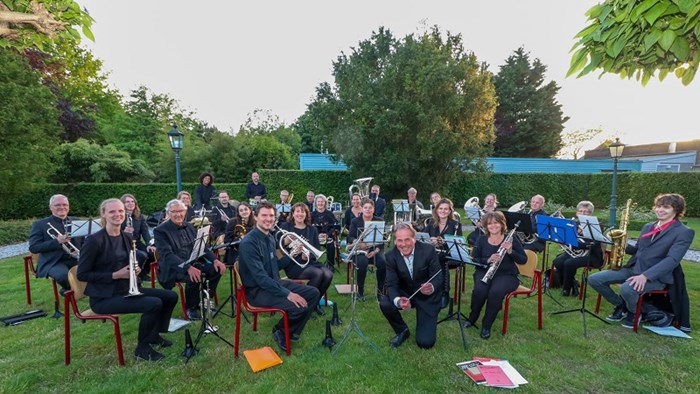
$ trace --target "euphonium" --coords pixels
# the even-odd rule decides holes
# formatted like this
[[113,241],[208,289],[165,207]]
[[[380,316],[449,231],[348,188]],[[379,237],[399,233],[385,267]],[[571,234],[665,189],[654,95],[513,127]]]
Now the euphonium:
[[[279,249],[301,268],[305,268],[310,261],[310,257],[313,254],[317,261],[325,252],[317,249],[302,237],[295,233],[282,229],[278,226],[276,226],[277,230],[281,233],[279,240]],[[306,263],[299,262],[295,257],[299,255],[295,253],[300,244],[302,247],[301,254],[306,257]],[[289,244],[285,245],[286,237],[291,237]]]
[[[475,196],[465,202],[464,207],[463,207],[466,213],[467,208],[478,208],[481,217],[484,213],[484,210],[480,207],[479,202],[479,198]],[[479,221],[477,220],[471,219],[473,225],[481,230],[482,234],[486,234],[486,230],[482,227],[479,226]]]
[[607,236],[613,241],[613,244],[609,261],[609,269],[614,270],[620,270],[623,266],[623,262],[628,235],[627,230],[632,203],[632,199],[628,199],[625,207],[622,212],[620,224],[620,228],[616,229],[611,229],[607,232]]
[[[492,263],[491,264],[488,269],[482,280],[483,283],[488,283],[492,279],[499,267],[506,253],[506,249],[502,246],[500,246],[497,252],[499,256],[498,260]],[[515,225],[513,229],[509,232],[505,238],[502,243],[508,242],[512,242],[515,233],[520,224],[519,220]]]
[[[576,249],[568,245],[560,244],[561,249],[569,255],[570,257],[575,258],[580,257],[584,257],[588,255],[588,249]],[[558,209],[555,213],[551,215],[552,217],[565,219],[561,211],[563,207]]]
[[374,177],[367,177],[365,178],[354,179],[353,183],[349,188],[349,199],[352,200],[352,196],[354,193],[358,193],[361,199],[368,198],[370,193],[370,184]]
[[136,244],[136,240],[132,240],[132,249],[129,255],[129,291],[126,297],[142,295],[138,288],[137,276],[136,272],[138,268],[138,264],[136,250],[137,252]]
[[[522,201],[515,204],[508,208],[507,212],[517,212],[526,213],[528,203],[526,201]],[[534,243],[537,239],[536,234],[532,234],[527,236],[522,232],[518,232],[517,235],[522,244],[525,245]]]
[[[64,251],[69,254],[72,258],[78,259],[80,254],[80,250],[74,245],[69,241],[61,245]],[[47,223],[49,228],[46,231],[49,236],[53,239],[57,239],[57,237],[62,235],[51,223]]]

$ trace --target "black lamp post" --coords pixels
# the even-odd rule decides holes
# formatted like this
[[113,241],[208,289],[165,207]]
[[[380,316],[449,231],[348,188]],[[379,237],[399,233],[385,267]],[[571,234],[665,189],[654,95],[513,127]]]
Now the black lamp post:
[[184,146],[184,134],[178,130],[176,125],[174,124],[171,126],[174,128],[167,132],[170,143],[172,149],[175,154],[176,166],[176,172],[177,192],[179,193],[182,189],[181,179],[180,162],[180,152]]
[[609,227],[614,227],[616,223],[616,215],[617,193],[617,170],[618,160],[622,155],[623,150],[625,145],[620,142],[619,138],[616,138],[616,141],[609,146],[610,154],[613,159],[613,167],[612,188],[609,212]]

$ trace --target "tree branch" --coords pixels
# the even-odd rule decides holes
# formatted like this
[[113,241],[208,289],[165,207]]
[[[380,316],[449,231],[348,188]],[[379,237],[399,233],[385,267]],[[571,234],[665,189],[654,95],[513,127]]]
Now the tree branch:
[[41,3],[31,2],[30,7],[32,13],[28,13],[9,11],[9,9],[0,3],[0,37],[5,37],[9,39],[16,39],[19,35],[19,31],[10,27],[13,25],[30,25],[38,32],[52,38],[60,31],[65,28],[65,23],[57,20],[54,17]]

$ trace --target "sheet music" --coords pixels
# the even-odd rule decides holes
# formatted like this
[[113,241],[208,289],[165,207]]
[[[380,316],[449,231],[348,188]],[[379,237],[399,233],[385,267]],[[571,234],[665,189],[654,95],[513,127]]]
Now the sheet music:
[[101,225],[100,220],[73,220],[71,224],[71,230],[69,236],[72,237],[84,237],[93,234],[102,229]]
[[206,226],[198,229],[197,234],[192,251],[188,260],[187,263],[190,263],[195,261],[200,257],[205,254],[205,249],[208,242],[209,235],[210,231],[210,226]]
[[467,246],[466,240],[464,236],[459,236],[455,235],[445,234],[443,237],[445,242],[449,247],[449,258],[452,260],[470,263],[472,262]]
[[361,241],[369,245],[378,245],[384,243],[384,239],[385,221],[366,221],[365,224],[365,229],[366,233]]
[[590,240],[590,239],[609,244],[614,243],[603,232],[597,217],[594,216],[578,215],[579,222],[580,222],[583,229],[583,237]]
[[424,232],[417,232],[416,235],[416,241],[421,242],[430,243],[430,236],[428,233]]
[[475,207],[467,207],[465,211],[467,218],[473,221],[479,221],[481,218],[481,212],[479,208]]
[[291,211],[291,204],[276,204],[276,209],[277,213],[290,213]]
[[406,213],[410,211],[408,200],[392,200],[392,204],[394,212],[401,213]]

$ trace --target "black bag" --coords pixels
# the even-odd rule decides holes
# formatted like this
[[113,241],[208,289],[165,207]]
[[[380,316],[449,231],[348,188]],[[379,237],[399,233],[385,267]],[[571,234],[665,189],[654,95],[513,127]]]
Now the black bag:
[[160,223],[164,221],[165,217],[165,210],[160,210],[162,211],[157,211],[148,216],[146,220],[147,225],[152,228],[157,227]]

